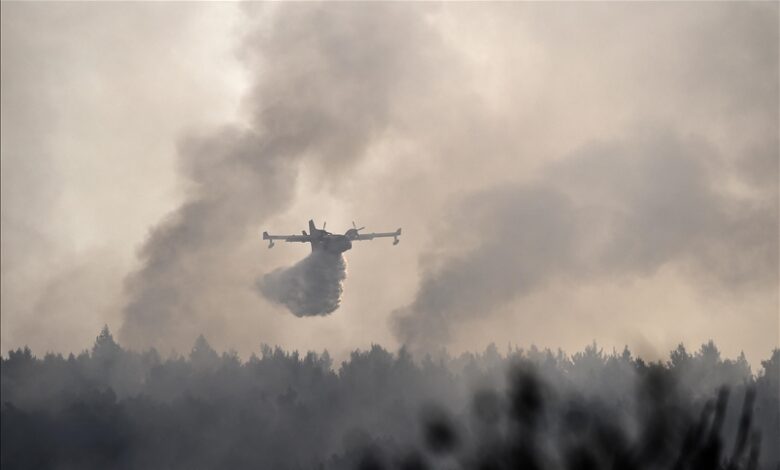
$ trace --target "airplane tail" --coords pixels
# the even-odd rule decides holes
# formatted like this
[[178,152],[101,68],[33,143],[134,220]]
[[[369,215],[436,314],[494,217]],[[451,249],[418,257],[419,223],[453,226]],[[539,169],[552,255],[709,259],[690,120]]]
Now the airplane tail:
[[312,234],[316,233],[316,228],[313,220],[310,219],[308,224],[309,226],[309,233]]

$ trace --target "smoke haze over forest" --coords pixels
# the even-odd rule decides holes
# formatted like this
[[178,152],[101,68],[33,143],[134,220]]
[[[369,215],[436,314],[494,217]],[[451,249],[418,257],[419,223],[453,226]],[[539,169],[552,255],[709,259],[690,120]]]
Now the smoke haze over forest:
[[[0,465],[5,468],[345,468],[780,469],[780,263],[778,259],[780,196],[780,4],[776,2],[451,2],[244,2],[0,2],[0,186],[2,257],[0,302]],[[387,238],[354,242],[343,255],[281,241],[270,251],[260,234],[299,234],[311,218],[339,235],[356,223],[372,233],[404,228],[397,247]]]
[[352,352],[347,360],[335,364],[327,352],[301,354],[267,346],[244,362],[231,352],[217,353],[203,336],[198,338],[187,356],[164,359],[154,350],[139,352],[124,350],[104,328],[89,351],[67,357],[53,354],[37,357],[29,349],[13,351],[0,363],[2,468],[324,468],[328,469],[409,468],[513,468],[580,469],[588,468],[775,469],[780,457],[776,443],[780,438],[780,349],[753,371],[743,356],[724,359],[713,342],[689,352],[680,344],[661,363],[649,364],[628,351],[606,353],[595,344],[573,354],[531,348],[500,351],[492,344],[484,352],[417,362],[403,349],[394,354],[378,346]]
[[[30,346],[36,351],[78,352],[104,323],[110,325],[126,348],[186,351],[202,333],[219,349],[235,348],[245,359],[263,342],[293,350],[328,349],[337,359],[377,342],[392,349],[405,343],[413,353],[478,350],[490,343],[534,344],[576,350],[595,340],[609,348],[628,346],[648,359],[661,358],[678,343],[700,344],[712,339],[732,358],[743,351],[754,368],[778,345],[778,5],[774,3],[394,4],[2,3],[2,349]],[[297,318],[279,303],[258,294],[256,279],[306,258],[309,247],[285,245],[266,251],[260,232],[298,233],[310,217],[346,229],[353,219],[375,231],[404,227],[403,243],[361,242],[345,255],[351,268],[338,309],[326,317]]]

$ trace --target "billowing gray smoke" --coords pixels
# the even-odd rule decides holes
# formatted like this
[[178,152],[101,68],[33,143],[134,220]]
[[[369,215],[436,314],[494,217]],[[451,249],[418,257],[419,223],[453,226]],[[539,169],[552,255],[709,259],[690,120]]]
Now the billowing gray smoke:
[[[469,194],[453,208],[438,242],[443,245],[458,234],[462,219],[483,228],[476,248],[463,250],[464,243],[454,243],[425,268],[417,296],[411,304],[395,312],[393,326],[400,341],[414,349],[431,349],[447,342],[455,325],[489,313],[556,280],[575,282],[598,278],[625,279],[650,275],[668,263],[686,267],[692,278],[730,288],[777,285],[778,221],[776,196],[757,200],[741,199],[724,192],[707,164],[719,156],[708,143],[694,138],[683,138],[668,130],[643,130],[624,142],[595,144],[584,147],[564,161],[549,166],[535,182],[524,185],[507,185]],[[763,158],[776,161],[776,150]],[[776,195],[777,182],[767,192]]]
[[[243,106],[253,114],[246,126],[230,126],[207,134],[186,139],[180,147],[181,166],[192,188],[189,199],[152,230],[140,253],[142,265],[126,282],[127,301],[120,338],[132,347],[184,347],[196,336],[206,330],[218,337],[229,322],[218,313],[248,307],[228,303],[252,290],[252,271],[259,269],[249,250],[257,246],[256,234],[262,221],[288,207],[294,195],[299,168],[304,164],[321,170],[323,182],[333,183],[363,157],[368,146],[392,125],[395,101],[405,101],[407,94],[425,93],[425,86],[419,82],[430,56],[430,48],[421,45],[439,44],[419,8],[402,5],[339,5],[299,4],[274,7],[274,23],[261,25],[248,39],[241,53],[256,81]],[[261,5],[246,6],[248,13]]]
[[335,254],[324,251],[316,251],[289,268],[279,268],[263,276],[257,283],[258,290],[269,300],[285,306],[295,315],[299,317],[325,315],[332,313],[339,307],[343,290],[343,282],[346,278],[346,261],[342,254]]

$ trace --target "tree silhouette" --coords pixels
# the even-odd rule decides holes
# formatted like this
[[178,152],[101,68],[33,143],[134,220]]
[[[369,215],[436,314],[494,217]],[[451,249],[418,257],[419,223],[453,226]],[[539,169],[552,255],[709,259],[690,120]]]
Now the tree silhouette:
[[492,345],[483,352],[415,359],[403,348],[396,355],[377,345],[353,353],[336,366],[327,352],[301,354],[261,344],[260,353],[243,362],[235,352],[217,353],[202,335],[196,339],[188,356],[163,358],[154,350],[134,353],[117,344],[106,325],[90,350],[66,357],[49,353],[40,359],[28,348],[16,349],[0,360],[0,386],[2,391],[0,465],[4,468],[436,468],[447,462],[465,468],[680,468],[774,469],[780,457],[774,442],[780,441],[780,351],[775,350],[754,376],[743,354],[734,359],[723,358],[714,343],[707,343],[691,354],[680,344],[664,363],[647,363],[627,350],[606,352],[594,343],[570,356],[560,350],[509,348],[504,356]]

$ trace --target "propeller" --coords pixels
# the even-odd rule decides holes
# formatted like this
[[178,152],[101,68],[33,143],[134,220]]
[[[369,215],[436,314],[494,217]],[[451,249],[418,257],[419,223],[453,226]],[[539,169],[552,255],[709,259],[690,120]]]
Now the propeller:
[[358,228],[357,229],[356,225],[354,221],[352,221],[352,225],[354,230],[359,231],[365,229],[365,226]]

